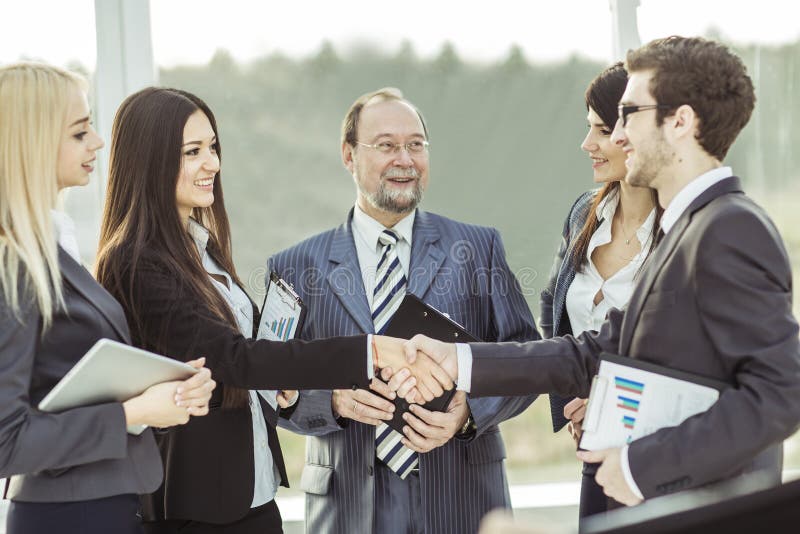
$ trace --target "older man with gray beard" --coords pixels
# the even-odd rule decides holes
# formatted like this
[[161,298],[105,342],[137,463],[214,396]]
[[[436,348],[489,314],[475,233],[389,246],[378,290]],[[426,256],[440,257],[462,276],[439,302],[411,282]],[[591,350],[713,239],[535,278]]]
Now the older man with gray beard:
[[[383,331],[404,295],[410,292],[449,316],[476,336],[487,341],[522,341],[540,338],[518,282],[508,267],[498,231],[463,223],[417,209],[429,180],[428,132],[421,114],[398,90],[389,88],[362,95],[350,108],[342,125],[342,160],[357,186],[356,202],[344,225],[313,237],[269,259],[270,267],[294,285],[309,309],[300,337],[307,339]],[[373,381],[373,390],[304,391],[289,421],[281,421],[284,427],[309,436],[306,463],[300,484],[306,495],[306,531],[316,533],[393,532],[463,533],[477,531],[481,516],[494,507],[510,507],[504,464],[505,448],[496,424],[523,411],[536,397],[497,397],[474,400],[459,392],[445,412],[429,412],[415,405],[402,435],[382,423],[392,418],[393,404],[378,395],[393,396],[381,382]]]

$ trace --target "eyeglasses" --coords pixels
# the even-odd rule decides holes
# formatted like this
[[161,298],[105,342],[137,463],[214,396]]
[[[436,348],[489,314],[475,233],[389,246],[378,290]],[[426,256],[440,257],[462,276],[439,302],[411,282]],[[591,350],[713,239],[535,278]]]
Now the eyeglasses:
[[424,140],[417,140],[402,144],[395,143],[388,141],[384,141],[374,144],[367,144],[356,141],[357,145],[363,146],[374,149],[384,154],[394,154],[399,153],[400,149],[403,148],[410,154],[421,154],[427,151],[429,146],[429,142]]
[[661,104],[643,105],[624,105],[620,104],[618,107],[618,116],[624,128],[627,124],[627,119],[630,114],[645,110],[658,109],[670,109],[675,106]]

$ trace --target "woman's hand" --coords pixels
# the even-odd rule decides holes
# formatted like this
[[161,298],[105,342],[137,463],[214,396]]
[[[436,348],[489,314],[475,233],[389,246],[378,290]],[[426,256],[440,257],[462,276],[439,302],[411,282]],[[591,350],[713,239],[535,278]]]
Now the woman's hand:
[[569,419],[568,428],[569,431],[576,444],[579,444],[582,433],[582,422],[584,419],[586,412],[586,403],[587,399],[575,398],[564,406],[564,417]]
[[[426,355],[421,353],[411,363],[406,359],[405,340],[385,336],[373,335],[373,356],[375,368],[390,368],[397,373],[405,367],[409,370],[414,380],[411,384],[416,387],[418,394],[416,398],[418,403],[420,396],[426,403],[443,394],[444,390],[450,390],[453,386],[453,379],[437,363]],[[406,380],[402,383],[410,383]]]
[[298,390],[281,390],[277,392],[276,398],[279,406],[283,409],[289,408],[292,405],[295,398],[298,394]]
[[208,405],[213,391],[217,383],[212,379],[210,370],[204,367],[205,358],[201,358],[187,362],[187,363],[200,371],[181,383],[177,388],[175,400],[176,405],[186,407],[188,412],[192,416],[200,416],[208,414]]
[[122,403],[128,426],[145,425],[162,428],[186,423],[191,416],[200,416],[208,414],[208,404],[213,390],[216,385],[209,370],[203,367],[205,359],[201,358],[187,363],[201,370],[186,381],[173,381],[156,384],[152,386],[139,395]]

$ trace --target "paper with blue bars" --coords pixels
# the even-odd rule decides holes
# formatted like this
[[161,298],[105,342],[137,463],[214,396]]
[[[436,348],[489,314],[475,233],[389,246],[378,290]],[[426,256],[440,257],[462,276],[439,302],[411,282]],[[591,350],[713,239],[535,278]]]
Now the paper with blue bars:
[[267,288],[266,297],[262,309],[257,338],[278,341],[286,341],[295,337],[303,315],[303,305],[298,296],[286,282],[273,273]]
[[621,446],[666,427],[677,426],[689,417],[708,410],[717,400],[725,384],[712,380],[633,359],[604,354],[593,382],[584,421],[580,448],[587,450],[599,450]]

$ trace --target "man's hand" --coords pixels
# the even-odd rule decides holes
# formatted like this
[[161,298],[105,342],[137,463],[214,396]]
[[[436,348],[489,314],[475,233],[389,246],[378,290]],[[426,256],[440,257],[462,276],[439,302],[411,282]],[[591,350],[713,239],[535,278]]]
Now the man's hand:
[[[363,389],[342,389],[333,391],[332,398],[332,408],[335,415],[352,419],[359,422],[376,426],[383,421],[392,419],[395,408],[392,402],[380,396]],[[377,378],[373,378],[370,386],[372,390],[389,399],[394,399],[396,395],[386,384]],[[410,373],[406,368],[395,374],[400,378],[409,379]]]
[[[414,384],[425,403],[453,388],[453,382],[448,373],[444,370],[425,354],[415,355],[413,361],[407,361],[406,356],[405,340],[384,336],[374,335],[373,340],[373,356],[374,364],[377,368],[408,369],[416,380]],[[390,389],[396,390],[408,379],[399,377],[397,372],[390,381]]]
[[411,405],[410,409],[414,415],[407,413],[403,416],[408,426],[403,427],[405,436],[401,441],[406,447],[421,453],[427,452],[446,443],[463,427],[467,420],[470,412],[466,399],[466,393],[462,391],[457,391],[450,403],[446,412],[433,412],[416,405]]
[[605,495],[625,505],[632,506],[640,503],[643,501],[635,495],[625,480],[621,465],[621,448],[613,448],[597,451],[578,451],[577,455],[580,460],[590,463],[602,463],[595,475],[595,479],[599,485],[603,488]]
[[570,433],[576,444],[579,444],[582,433],[582,422],[585,417],[586,411],[586,399],[576,398],[565,405],[563,412],[565,418],[570,420],[568,427]]
[[[415,363],[421,354],[427,355],[430,359],[439,364],[452,380],[458,380],[458,368],[457,353],[455,344],[442,342],[428,337],[421,334],[418,334],[406,342],[404,348],[406,359],[411,364]],[[395,384],[390,383],[390,387]]]

